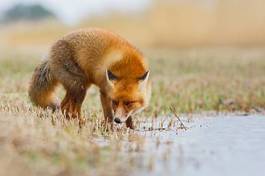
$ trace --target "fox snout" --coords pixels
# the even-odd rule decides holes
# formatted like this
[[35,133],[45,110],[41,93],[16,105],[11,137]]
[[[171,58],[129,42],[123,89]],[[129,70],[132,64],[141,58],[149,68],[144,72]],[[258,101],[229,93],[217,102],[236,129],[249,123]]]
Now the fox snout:
[[111,101],[111,104],[113,112],[114,122],[119,124],[122,123],[129,122],[129,117],[130,117],[144,109],[148,103],[149,99],[148,89],[149,85],[148,79],[149,75],[149,71],[145,71],[141,76],[140,74],[134,77],[123,77],[117,73],[113,72],[109,70],[106,70],[105,74],[108,85],[109,91],[109,97]]
[[118,118],[114,118],[114,122],[117,122],[115,123],[119,124],[123,122]]
[[114,122],[118,124],[126,122],[126,119],[127,121],[129,114],[130,116],[130,111],[129,113],[125,112],[123,108],[116,108],[118,109],[114,109]]

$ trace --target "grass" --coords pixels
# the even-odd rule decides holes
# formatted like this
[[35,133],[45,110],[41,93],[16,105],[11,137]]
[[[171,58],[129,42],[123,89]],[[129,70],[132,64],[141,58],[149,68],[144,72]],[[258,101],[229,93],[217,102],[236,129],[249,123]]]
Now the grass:
[[[168,114],[170,105],[174,105],[177,111],[181,113],[207,111],[213,110],[218,111],[249,111],[265,107],[265,53],[262,49],[222,49],[198,49],[168,50],[164,49],[158,51],[148,50],[144,51],[149,59],[152,76],[153,88],[152,98],[150,108],[145,112],[150,116]],[[14,55],[10,53],[0,58],[0,90],[2,101],[6,101],[15,104],[17,103],[12,101],[21,101],[21,103],[29,104],[27,93],[27,88],[32,72],[39,62],[41,55],[32,55],[29,53],[18,53]],[[99,96],[96,88],[92,88],[89,92],[84,105],[84,110],[100,110]],[[62,97],[62,91],[58,94]]]
[[[130,16],[118,14],[109,14],[103,17],[96,17],[86,20],[75,26],[69,27],[55,21],[35,22],[22,22],[17,24],[1,25],[0,32],[0,134],[0,175],[70,175],[129,175],[138,170],[153,171],[155,160],[166,161],[170,154],[170,143],[164,157],[159,159],[156,153],[150,153],[144,146],[149,142],[137,131],[132,131],[123,128],[118,130],[110,131],[105,130],[101,125],[103,117],[97,88],[93,87],[89,90],[83,106],[83,114],[88,120],[85,126],[80,130],[77,121],[66,121],[60,113],[52,113],[32,106],[28,98],[27,91],[32,72],[43,56],[47,54],[48,46],[58,38],[75,28],[97,26],[112,30],[120,34],[141,48],[148,47],[142,50],[149,60],[153,85],[152,99],[149,108],[135,118],[136,126],[155,135],[163,131],[172,129],[179,130],[185,128],[186,123],[179,119],[177,113],[199,113],[211,111],[217,112],[231,112],[235,111],[252,112],[264,111],[265,105],[265,48],[256,48],[252,45],[264,44],[264,24],[259,23],[264,13],[263,6],[253,2],[242,2],[241,6],[250,7],[248,12],[229,1],[222,0],[214,11],[207,9],[199,3],[155,3],[151,8],[137,16]],[[223,45],[236,44],[242,46],[252,46],[252,48],[203,48],[175,49],[175,47],[213,45]],[[156,117],[174,115],[167,126],[164,120],[156,124]],[[57,95],[62,98],[65,92],[60,88]],[[157,147],[164,144],[157,138]],[[181,146],[178,150],[180,159],[182,155]]]
[[[0,59],[0,126],[1,130],[0,137],[0,175],[13,175],[68,175],[128,175],[137,168],[152,170],[153,158],[143,160],[144,154],[143,147],[145,143],[144,139],[135,132],[123,128],[117,131],[107,131],[101,126],[102,116],[97,88],[93,87],[89,91],[83,107],[83,112],[88,121],[84,128],[80,130],[76,121],[66,121],[60,113],[53,113],[32,107],[27,95],[27,88],[33,69],[39,62],[41,54],[37,52],[19,51],[15,52],[6,50]],[[261,48],[244,49],[214,48],[203,48],[199,49],[163,49],[157,50],[147,49],[143,51],[149,59],[152,74],[153,88],[152,98],[150,107],[143,113],[136,117],[136,124],[140,124],[149,117],[154,118],[158,116],[173,114],[170,110],[171,105],[179,113],[188,113],[208,111],[243,111],[247,112],[254,111],[260,111],[265,108],[265,50]],[[58,94],[62,98],[64,92],[60,90]],[[178,122],[178,118],[167,127]],[[163,129],[163,121],[158,129]],[[148,130],[156,130],[152,126]]]
[[264,69],[265,67],[264,54],[261,50],[249,49],[246,51],[243,49],[234,50],[224,49],[193,49],[195,50],[177,51],[173,51],[171,54],[170,51],[165,51],[149,56],[155,60],[151,62],[151,67],[153,70],[153,81],[155,84],[152,105],[153,113],[156,109],[158,114],[162,112],[167,113],[168,107],[172,104],[175,106],[178,112],[190,112],[206,110],[225,111],[249,111],[253,109],[264,108],[264,95],[265,91],[264,86]]

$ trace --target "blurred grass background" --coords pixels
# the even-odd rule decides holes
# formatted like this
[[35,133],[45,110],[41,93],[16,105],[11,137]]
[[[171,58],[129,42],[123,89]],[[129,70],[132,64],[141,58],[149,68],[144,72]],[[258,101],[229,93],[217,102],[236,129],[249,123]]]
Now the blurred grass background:
[[84,18],[75,25],[70,27],[56,20],[46,20],[30,22],[22,22],[14,24],[5,24],[1,25],[1,43],[11,46],[40,45],[48,45],[63,34],[76,28],[95,27],[102,27],[118,33],[127,38],[138,46],[145,47],[185,47],[222,45],[245,46],[256,46],[265,44],[265,2],[262,0],[199,0],[196,1],[192,0],[187,1],[179,0],[155,0],[144,10],[128,13],[113,11],[105,12],[104,15],[100,14]]

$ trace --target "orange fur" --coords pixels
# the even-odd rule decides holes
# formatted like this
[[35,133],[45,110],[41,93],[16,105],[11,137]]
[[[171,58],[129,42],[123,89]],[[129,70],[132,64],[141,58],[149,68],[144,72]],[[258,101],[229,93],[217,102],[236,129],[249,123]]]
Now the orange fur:
[[[44,108],[51,107],[54,103],[52,100],[52,93],[58,82],[62,84],[66,90],[66,95],[61,104],[61,108],[67,117],[80,117],[81,106],[85,96],[87,89],[92,83],[99,87],[101,95],[101,101],[106,121],[112,122],[116,112],[114,107],[112,101],[131,102],[135,104],[133,111],[147,106],[150,94],[150,85],[148,77],[147,79],[140,78],[149,71],[148,66],[141,52],[124,39],[117,35],[101,29],[86,29],[73,32],[63,37],[54,44],[50,51],[48,60],[43,64],[36,68],[30,85],[29,94],[33,103]],[[114,80],[109,80],[106,70],[110,72],[118,78]],[[128,120],[127,124],[131,124],[131,116]]]

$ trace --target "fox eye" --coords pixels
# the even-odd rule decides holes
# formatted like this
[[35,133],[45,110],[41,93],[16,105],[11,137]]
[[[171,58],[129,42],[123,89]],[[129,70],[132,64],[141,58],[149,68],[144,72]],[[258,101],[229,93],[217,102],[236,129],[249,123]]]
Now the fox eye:
[[118,78],[118,77],[114,75],[111,71],[107,70],[108,79],[112,81],[115,80],[119,79]]
[[118,101],[114,100],[112,100],[112,104],[115,106],[116,106],[120,103]]
[[125,101],[124,104],[126,106],[130,106],[136,101]]

